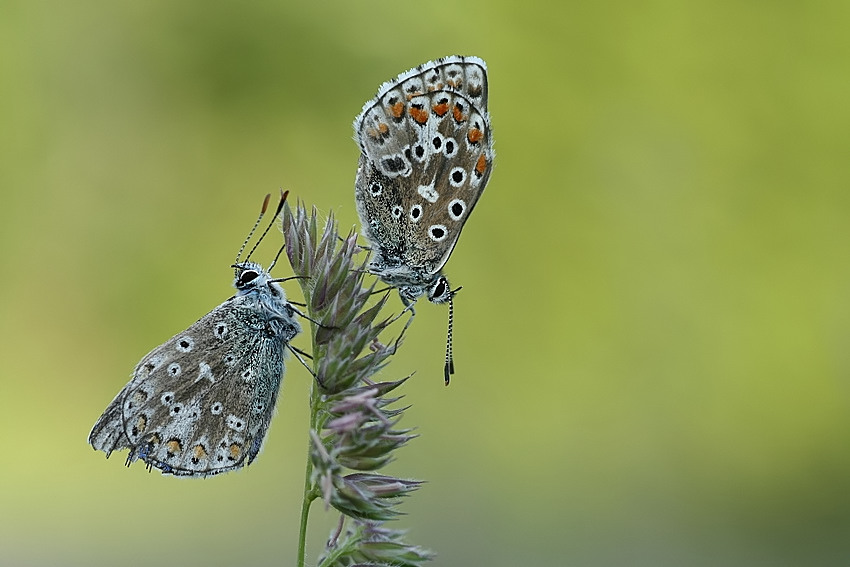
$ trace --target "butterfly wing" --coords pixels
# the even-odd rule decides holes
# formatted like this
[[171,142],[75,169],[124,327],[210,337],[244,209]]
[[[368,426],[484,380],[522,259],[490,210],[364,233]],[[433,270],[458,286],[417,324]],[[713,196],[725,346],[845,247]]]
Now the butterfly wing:
[[427,63],[403,74],[382,86],[376,98],[369,102],[355,121],[355,130],[362,152],[355,185],[356,202],[366,236],[377,247],[388,262],[411,267],[418,272],[435,273],[445,264],[460,234],[462,228],[488,181],[493,161],[492,138],[487,107],[487,88],[486,65],[479,58],[455,56]]
[[91,446],[107,453],[125,448],[129,449],[128,464],[138,458],[168,474],[203,476],[229,471],[250,463],[260,450],[276,403],[282,377],[285,344],[297,333],[297,324],[271,316],[248,297],[236,296],[219,306],[183,332],[177,335],[145,356],[136,367],[133,378],[116,397],[95,425],[89,437]]

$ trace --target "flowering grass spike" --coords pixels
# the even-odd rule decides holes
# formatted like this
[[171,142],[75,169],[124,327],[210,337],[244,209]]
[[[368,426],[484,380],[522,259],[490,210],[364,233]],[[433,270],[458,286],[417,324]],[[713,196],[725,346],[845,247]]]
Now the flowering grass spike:
[[320,234],[315,209],[309,214],[301,204],[294,212],[285,206],[283,220],[287,255],[303,290],[308,318],[311,324],[313,374],[309,451],[302,509],[298,564],[304,566],[307,519],[311,502],[319,498],[342,514],[339,527],[331,537],[319,562],[319,567],[367,565],[380,566],[420,566],[433,557],[431,552],[403,542],[404,532],[386,528],[383,523],[401,514],[397,509],[400,499],[418,488],[422,481],[390,477],[376,472],[393,460],[393,452],[415,437],[410,430],[397,426],[405,408],[390,408],[401,398],[390,395],[407,380],[376,382],[371,378],[386,366],[401,344],[401,335],[385,346],[379,338],[393,320],[378,318],[388,295],[374,299],[374,286],[365,286],[365,261],[358,263],[356,256],[361,251],[352,232],[344,239],[339,237],[334,219],[330,218]]

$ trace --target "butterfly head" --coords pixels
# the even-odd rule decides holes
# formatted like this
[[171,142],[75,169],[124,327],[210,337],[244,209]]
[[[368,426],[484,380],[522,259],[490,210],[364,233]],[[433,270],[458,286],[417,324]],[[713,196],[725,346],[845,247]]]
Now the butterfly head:
[[234,286],[237,290],[239,295],[242,295],[254,292],[270,294],[273,298],[280,298],[285,301],[285,296],[282,289],[278,284],[274,282],[269,273],[259,264],[252,262],[243,262],[232,265],[235,270]]

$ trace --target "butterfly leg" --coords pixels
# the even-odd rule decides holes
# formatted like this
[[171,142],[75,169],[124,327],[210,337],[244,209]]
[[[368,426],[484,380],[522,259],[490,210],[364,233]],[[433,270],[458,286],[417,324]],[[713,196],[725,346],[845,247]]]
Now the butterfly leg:
[[310,355],[294,347],[287,343],[287,347],[299,361],[315,379],[317,377],[316,375],[311,368],[304,360],[302,356],[312,359]]

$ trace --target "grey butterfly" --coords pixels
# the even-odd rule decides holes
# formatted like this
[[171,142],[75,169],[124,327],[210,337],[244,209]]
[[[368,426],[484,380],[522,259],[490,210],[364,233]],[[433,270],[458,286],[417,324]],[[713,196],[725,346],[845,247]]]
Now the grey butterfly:
[[[284,350],[301,330],[283,290],[261,265],[249,261],[239,262],[237,257],[234,285],[236,294],[189,327],[149,353],[136,366],[132,379],[117,395],[94,426],[87,440],[95,449],[105,451],[108,458],[114,450],[129,449],[126,465],[140,459],[165,474],[200,477],[222,473],[250,464],[259,452],[275,407],[284,369]],[[283,204],[284,195],[275,218]]]
[[361,150],[355,184],[355,199],[364,234],[373,252],[368,270],[390,285],[397,287],[404,303],[412,310],[413,303],[424,294],[433,303],[449,302],[449,330],[446,355],[445,378],[447,384],[454,367],[451,351],[452,301],[454,293],[442,271],[458,240],[460,233],[486,186],[492,169],[494,157],[490,120],[487,110],[488,91],[486,63],[482,60],[471,56],[451,56],[423,64],[382,85],[375,98],[366,103],[354,122],[355,138]]

